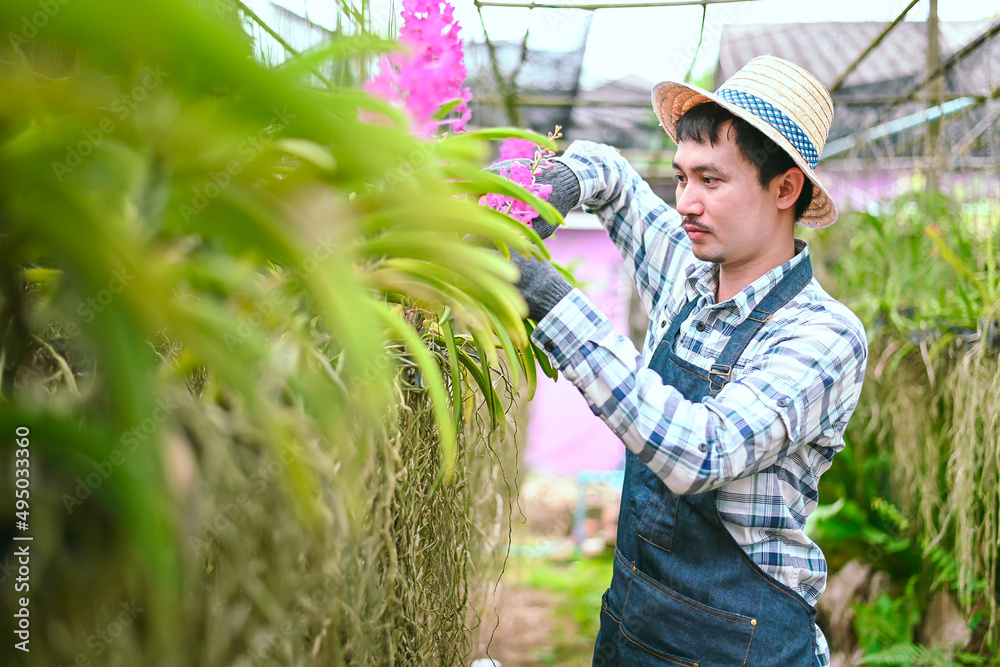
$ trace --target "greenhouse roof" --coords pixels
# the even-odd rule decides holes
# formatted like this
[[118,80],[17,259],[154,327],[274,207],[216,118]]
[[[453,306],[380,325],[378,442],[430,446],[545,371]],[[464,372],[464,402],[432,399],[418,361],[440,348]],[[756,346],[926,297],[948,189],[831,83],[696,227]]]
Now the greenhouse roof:
[[[857,59],[888,26],[888,22],[826,22],[822,23],[795,23],[728,25],[723,28],[716,79],[720,84],[756,55],[769,54],[792,61],[811,72],[828,87],[832,86],[850,63]],[[927,27],[925,22],[903,22],[896,26],[844,81],[845,86],[858,86],[918,75],[926,68]],[[940,22],[940,45],[942,58],[947,58],[988,29],[994,21]]]

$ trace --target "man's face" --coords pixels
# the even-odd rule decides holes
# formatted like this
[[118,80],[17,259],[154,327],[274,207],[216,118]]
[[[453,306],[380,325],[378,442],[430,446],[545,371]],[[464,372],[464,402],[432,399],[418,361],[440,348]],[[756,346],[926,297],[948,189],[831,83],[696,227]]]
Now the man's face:
[[781,231],[777,188],[761,188],[757,168],[743,158],[738,149],[730,122],[721,126],[716,144],[681,141],[673,161],[677,180],[677,210],[681,214],[696,257],[731,269],[754,264],[772,251]]

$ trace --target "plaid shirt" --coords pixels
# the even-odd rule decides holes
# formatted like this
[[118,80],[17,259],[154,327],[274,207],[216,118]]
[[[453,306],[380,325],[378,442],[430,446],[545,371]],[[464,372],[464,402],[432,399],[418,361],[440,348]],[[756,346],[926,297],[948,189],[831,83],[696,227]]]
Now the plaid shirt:
[[[681,495],[718,489],[717,503],[724,525],[759,568],[815,604],[826,586],[827,568],[822,550],[805,534],[806,519],[818,504],[818,480],[844,445],[843,432],[859,398],[866,365],[867,345],[864,327],[850,310],[827,294],[815,279],[766,323],[738,361],[731,380],[716,397],[692,404],[648,366],[655,348],[688,299],[698,302],[682,326],[673,350],[681,358],[704,369],[710,367],[737,326],[793,266],[809,257],[807,243],[796,239],[796,256],[753,282],[729,300],[715,303],[718,265],[698,260],[681,225],[681,216],[658,197],[613,147],[577,140],[560,159],[579,177],[584,209],[599,216],[623,258],[651,321],[641,354],[627,337],[612,332],[611,323],[578,288],[570,292],[539,323],[531,337],[631,451],[640,455],[671,490]],[[817,662],[824,667],[830,663],[826,640],[817,627]],[[699,451],[699,443],[708,443],[707,452]]]

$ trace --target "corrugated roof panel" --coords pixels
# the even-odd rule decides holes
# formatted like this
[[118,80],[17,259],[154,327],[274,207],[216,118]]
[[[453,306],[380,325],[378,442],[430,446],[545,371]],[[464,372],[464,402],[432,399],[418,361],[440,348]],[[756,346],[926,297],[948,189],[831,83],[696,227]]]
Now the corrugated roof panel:
[[[718,75],[720,84],[753,57],[768,53],[798,64],[814,74],[824,85],[832,86],[842,73],[890,24],[875,22],[822,23],[729,25],[723,29]],[[926,69],[926,24],[922,22],[903,22],[895,27],[877,48],[868,55],[845,82],[848,87],[875,83],[920,74]],[[950,56],[990,26],[992,21],[940,23],[942,59]]]

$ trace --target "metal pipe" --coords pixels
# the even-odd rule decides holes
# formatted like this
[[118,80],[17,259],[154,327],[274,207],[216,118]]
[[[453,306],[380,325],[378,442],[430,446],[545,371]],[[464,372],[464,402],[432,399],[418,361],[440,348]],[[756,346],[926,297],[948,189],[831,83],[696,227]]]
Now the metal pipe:
[[840,76],[829,90],[831,94],[837,91],[842,85],[846,79],[860,64],[884,39],[905,17],[909,12],[920,0],[912,0],[908,6],[890,24]]

